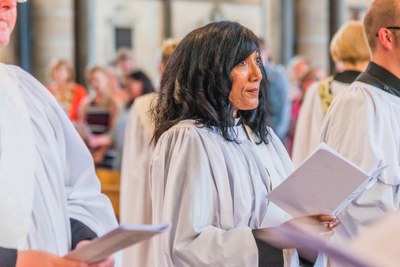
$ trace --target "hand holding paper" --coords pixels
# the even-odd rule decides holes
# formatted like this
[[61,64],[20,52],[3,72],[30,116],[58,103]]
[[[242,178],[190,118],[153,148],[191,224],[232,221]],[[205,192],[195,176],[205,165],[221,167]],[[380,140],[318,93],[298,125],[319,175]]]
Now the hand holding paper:
[[89,264],[95,263],[103,260],[114,253],[127,247],[161,233],[169,229],[170,225],[166,224],[161,225],[122,225],[110,232],[92,241],[86,245],[78,248],[64,256],[64,258],[83,261]]
[[285,236],[281,234],[281,232],[292,231],[299,228],[302,229],[306,229],[308,232],[323,236],[328,241],[330,237],[333,233],[332,229],[340,224],[340,222],[335,216],[331,215],[316,215],[314,216],[296,217],[276,227],[271,227],[259,229],[254,229],[253,234],[255,238],[261,240],[281,249],[292,248],[298,248],[303,246],[303,244],[291,239],[285,238]]

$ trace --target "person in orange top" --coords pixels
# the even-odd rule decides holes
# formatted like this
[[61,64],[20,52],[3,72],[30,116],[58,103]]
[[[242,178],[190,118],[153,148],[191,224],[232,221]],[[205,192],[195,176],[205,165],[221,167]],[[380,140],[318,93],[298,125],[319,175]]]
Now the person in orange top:
[[88,94],[86,89],[81,85],[75,82],[75,77],[74,70],[71,63],[66,59],[55,59],[49,66],[48,74],[48,78],[50,83],[48,87],[49,91],[54,95],[59,103],[63,108],[72,122],[76,122],[78,118],[80,108],[84,100]]

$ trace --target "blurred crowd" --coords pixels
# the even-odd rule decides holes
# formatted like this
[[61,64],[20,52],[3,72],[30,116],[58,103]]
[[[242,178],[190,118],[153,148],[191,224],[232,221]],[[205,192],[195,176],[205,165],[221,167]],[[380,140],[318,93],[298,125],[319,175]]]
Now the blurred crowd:
[[[137,97],[153,92],[157,90],[156,85],[159,81],[153,81],[140,66],[136,66],[131,49],[126,47],[121,47],[116,54],[116,58],[108,65],[93,64],[87,67],[85,73],[85,85],[78,83],[75,78],[76,73],[71,61],[65,58],[56,58],[49,64],[47,72],[48,84],[48,90],[53,94],[75,126],[85,143],[91,151],[96,167],[120,170],[127,118],[131,107]],[[297,120],[304,96],[310,85],[327,77],[328,71],[318,66],[311,65],[305,56],[297,55],[291,59],[287,65],[275,64],[273,56],[266,42],[260,37],[262,57],[267,74],[270,87],[268,99],[268,106],[270,114],[269,124],[285,145],[290,154],[292,150]],[[159,72],[162,73],[162,58],[160,58]],[[168,43],[172,40],[165,40],[163,50]]]

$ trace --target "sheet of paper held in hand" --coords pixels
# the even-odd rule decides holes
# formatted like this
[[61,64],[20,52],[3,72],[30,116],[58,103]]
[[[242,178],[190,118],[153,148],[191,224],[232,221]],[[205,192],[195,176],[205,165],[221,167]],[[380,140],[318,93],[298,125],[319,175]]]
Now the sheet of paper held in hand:
[[317,251],[322,252],[327,255],[330,259],[334,261],[335,266],[358,267],[396,267],[400,266],[400,258],[399,254],[400,248],[400,229],[399,225],[400,217],[400,213],[395,213],[386,216],[382,219],[363,228],[355,238],[346,242],[344,241],[339,244],[329,242],[320,235],[309,231],[309,229],[301,225],[294,227],[281,228],[277,233],[279,238],[288,239],[296,243],[303,245],[303,249],[307,248],[311,251]]
[[95,263],[105,259],[110,255],[118,251],[152,237],[169,229],[170,225],[168,224],[164,224],[160,225],[122,225],[102,236],[94,240],[87,245],[78,249],[72,251],[63,257],[70,259],[83,261],[89,264]]
[[386,166],[380,166],[369,176],[357,166],[323,142],[322,142],[315,152],[309,157],[283,182],[268,194],[267,198],[294,217],[322,214],[328,214],[337,215],[363,191],[370,187],[376,180],[379,175]]

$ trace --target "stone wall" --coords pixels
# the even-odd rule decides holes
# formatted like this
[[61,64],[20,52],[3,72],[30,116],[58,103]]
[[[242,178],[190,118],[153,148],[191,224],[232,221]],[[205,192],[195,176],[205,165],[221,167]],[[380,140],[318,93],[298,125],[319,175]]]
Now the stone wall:
[[296,30],[297,36],[296,53],[306,56],[309,61],[314,65],[325,69],[329,69],[329,55],[328,51],[329,35],[329,0],[296,0],[297,7],[296,12]]
[[[160,54],[160,47],[163,37],[164,24],[163,16],[164,10],[162,0],[79,0],[88,2],[87,28],[88,36],[81,44],[86,46],[88,63],[108,64],[114,59],[116,51],[114,31],[114,27],[130,27],[133,31],[133,53],[136,67],[145,70],[155,81],[159,78],[157,66]],[[211,21],[213,16],[224,19],[238,21],[269,41],[274,59],[280,63],[283,51],[282,35],[284,32],[281,21],[283,0],[253,0],[247,2],[243,0],[220,0],[217,6],[216,1],[206,0],[171,0],[172,34],[174,38],[182,38],[190,31]],[[75,53],[74,10],[74,0],[33,0],[32,5],[32,32],[33,36],[32,53],[33,74],[46,84],[46,69],[52,58],[65,57],[74,60]],[[329,0],[293,0],[295,9],[293,13],[296,19],[293,39],[295,43],[288,45],[294,48],[293,54],[305,54],[313,64],[326,68],[329,64],[328,44],[329,40]],[[0,59],[4,62],[17,64],[18,58],[14,36],[12,43],[6,48],[0,49]],[[345,19],[349,18],[349,10],[355,8],[364,9],[368,4],[370,0],[344,0],[347,9]]]
[[74,57],[74,36],[73,21],[74,17],[73,4],[73,0],[34,0],[32,3],[32,24],[33,38],[34,40],[32,48],[33,74],[37,78],[44,83],[47,84],[46,72],[47,67],[53,58],[65,58],[70,59],[73,63]]
[[[161,1],[137,0],[133,1],[113,0],[97,0],[92,3],[94,3],[94,13],[95,19],[92,25],[94,33],[94,40],[90,45],[93,49],[93,54],[90,60],[92,63],[96,62],[106,64],[112,61],[115,56],[115,38],[113,34],[113,30],[116,26],[133,28],[133,51],[135,67],[145,70],[155,81],[159,81],[158,65],[160,54],[160,48],[163,38],[163,6]],[[211,15],[215,6],[212,1],[196,1],[174,0],[171,7],[172,17],[172,32],[173,38],[182,38],[193,29],[201,26],[211,21]],[[248,27],[258,34],[262,35],[260,4],[254,3],[247,4],[237,3],[221,3],[220,7],[221,18],[231,20],[237,21]]]

